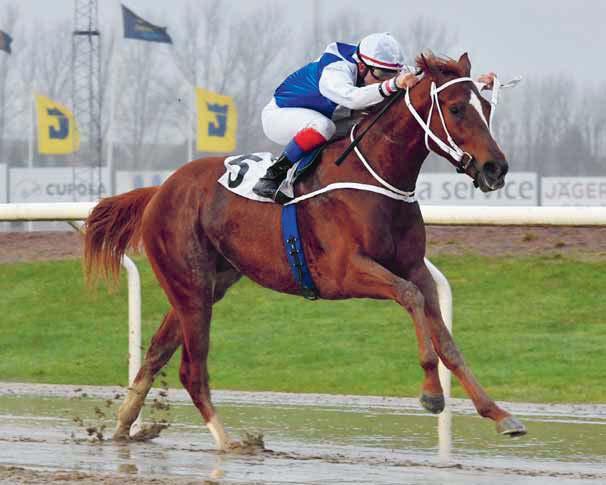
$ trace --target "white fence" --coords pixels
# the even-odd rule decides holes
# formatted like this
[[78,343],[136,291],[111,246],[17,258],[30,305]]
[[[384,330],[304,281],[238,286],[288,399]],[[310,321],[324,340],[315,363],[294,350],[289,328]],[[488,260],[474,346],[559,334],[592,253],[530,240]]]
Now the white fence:
[[[426,224],[437,225],[542,225],[578,226],[606,226],[606,207],[599,206],[591,207],[541,207],[537,206],[517,207],[487,206],[436,206],[421,206],[424,220]],[[0,221],[58,221],[81,220],[86,218],[96,203],[92,202],[67,202],[65,203],[32,203],[0,204]]]
[[[425,224],[454,225],[551,225],[574,226],[606,226],[606,207],[554,207],[442,206],[423,206],[422,211]],[[64,203],[42,204],[38,203],[10,204],[0,204],[0,221],[76,221],[85,219],[96,203],[80,202],[82,203]],[[123,263],[128,272],[129,282],[129,382],[132,382],[141,364],[141,302],[139,276],[134,263],[125,256]],[[426,260],[428,266],[438,286],[441,310],[447,326],[452,333],[452,296],[447,279],[433,264]],[[451,415],[448,406],[439,417],[438,425],[440,456],[445,461],[449,460],[451,445]],[[445,399],[450,396],[450,374],[440,363],[440,377],[444,390]]]

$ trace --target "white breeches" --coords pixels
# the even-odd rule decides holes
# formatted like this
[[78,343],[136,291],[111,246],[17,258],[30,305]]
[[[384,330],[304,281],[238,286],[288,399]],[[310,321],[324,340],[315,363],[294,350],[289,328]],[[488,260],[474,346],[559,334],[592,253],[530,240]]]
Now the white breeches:
[[335,133],[336,127],[333,121],[321,113],[307,108],[292,108],[288,107],[282,108],[276,105],[274,98],[262,110],[262,123],[265,135],[272,141],[281,145],[287,145],[299,131],[305,128],[312,128],[318,132],[328,141]]

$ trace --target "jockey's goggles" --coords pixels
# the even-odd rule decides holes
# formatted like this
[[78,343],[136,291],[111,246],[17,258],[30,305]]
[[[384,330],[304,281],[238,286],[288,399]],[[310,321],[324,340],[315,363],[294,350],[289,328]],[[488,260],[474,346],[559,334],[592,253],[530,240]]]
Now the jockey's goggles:
[[383,81],[388,80],[394,77],[398,74],[398,70],[391,70],[374,67],[366,64],[367,68],[368,68],[370,73],[373,78],[379,81]]

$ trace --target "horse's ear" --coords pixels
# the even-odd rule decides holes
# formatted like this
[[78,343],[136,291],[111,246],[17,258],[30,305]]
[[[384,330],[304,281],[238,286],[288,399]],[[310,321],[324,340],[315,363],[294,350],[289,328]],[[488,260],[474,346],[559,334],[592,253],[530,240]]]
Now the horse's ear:
[[426,53],[421,53],[417,59],[418,66],[424,74],[432,79],[438,84],[441,77],[441,73],[439,69],[431,62],[431,57],[434,55],[430,52]]
[[471,63],[467,52],[466,52],[459,58],[458,63],[462,70],[464,76],[469,77],[471,72]]

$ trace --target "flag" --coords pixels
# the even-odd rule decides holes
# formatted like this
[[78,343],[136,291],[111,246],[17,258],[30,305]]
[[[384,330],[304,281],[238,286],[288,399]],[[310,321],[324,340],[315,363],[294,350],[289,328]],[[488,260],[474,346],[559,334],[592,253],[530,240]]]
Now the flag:
[[7,52],[9,54],[11,54],[11,44],[13,39],[12,38],[9,34],[3,31],[0,31],[0,50]]
[[218,94],[201,88],[196,88],[196,95],[197,101],[198,123],[197,150],[205,152],[232,152],[236,147],[237,115],[236,107],[232,97]]
[[80,138],[76,122],[74,116],[68,108],[44,96],[36,95],[36,105],[38,128],[38,149],[40,154],[69,154],[78,151],[80,147]]
[[172,44],[172,40],[170,36],[166,31],[166,27],[159,27],[145,20],[138,16],[132,11],[123,5],[122,6],[124,33],[124,37],[127,38],[153,42],[167,43]]

